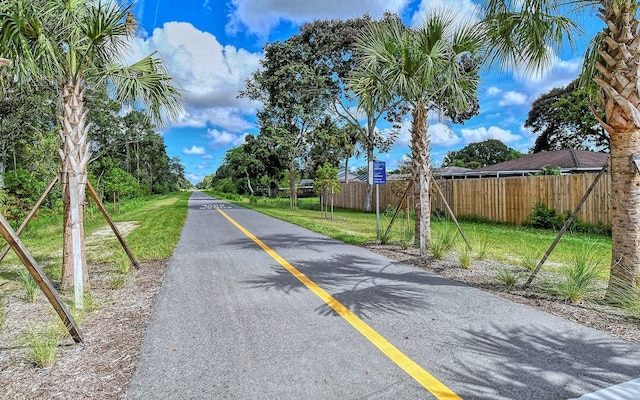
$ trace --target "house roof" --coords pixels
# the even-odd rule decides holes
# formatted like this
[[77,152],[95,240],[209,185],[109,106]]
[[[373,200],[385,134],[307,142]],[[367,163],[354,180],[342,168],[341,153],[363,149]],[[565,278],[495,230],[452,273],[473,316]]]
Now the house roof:
[[454,166],[446,166],[448,167],[443,167],[435,169],[434,168],[433,175],[436,176],[440,176],[438,175],[444,176],[454,174],[458,174],[473,171],[472,169],[462,167]]
[[536,153],[523,157],[488,166],[475,170],[476,172],[493,171],[518,171],[539,170],[546,166],[559,167],[564,170],[593,169],[599,169],[607,163],[609,155],[605,153],[571,149],[566,150],[550,151]]
[[440,172],[439,176],[446,179],[459,178],[497,177],[512,176],[524,176],[537,173],[543,168],[547,166],[554,167],[560,167],[561,173],[565,174],[578,173],[593,171],[599,171],[608,161],[609,154],[581,150],[570,149],[566,150],[550,151],[537,153],[516,159],[488,166],[476,170]]

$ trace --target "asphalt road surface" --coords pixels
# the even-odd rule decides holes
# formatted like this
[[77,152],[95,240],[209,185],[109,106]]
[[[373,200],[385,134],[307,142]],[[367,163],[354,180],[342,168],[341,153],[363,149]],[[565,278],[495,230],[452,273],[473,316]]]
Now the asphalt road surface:
[[139,364],[127,393],[127,399],[396,399],[556,399],[625,400],[640,399],[640,363],[640,347],[554,316],[506,300],[481,291],[263,215],[195,192],[189,202],[189,212],[178,246],[168,266],[144,340]]

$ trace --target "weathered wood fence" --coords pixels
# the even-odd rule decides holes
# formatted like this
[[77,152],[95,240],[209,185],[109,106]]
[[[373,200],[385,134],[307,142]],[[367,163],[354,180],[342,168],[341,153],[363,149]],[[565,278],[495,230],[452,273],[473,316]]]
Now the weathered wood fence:
[[[436,180],[456,216],[474,216],[494,221],[520,224],[524,222],[536,203],[541,203],[561,214],[566,210],[573,210],[595,178],[596,174],[587,173],[583,174],[556,176],[531,176],[527,177]],[[610,191],[610,174],[605,174],[596,185],[577,217],[580,221],[595,225],[611,226]],[[362,209],[364,203],[366,184],[359,182],[351,182],[343,185],[343,193],[335,195],[334,202],[335,206],[353,209]],[[380,187],[380,209],[384,210],[390,206],[397,207],[409,181],[390,181]],[[444,203],[432,187],[431,200],[433,210],[445,211]],[[413,207],[414,199],[411,194],[408,199],[409,207]],[[376,197],[374,188],[372,208],[375,211]]]

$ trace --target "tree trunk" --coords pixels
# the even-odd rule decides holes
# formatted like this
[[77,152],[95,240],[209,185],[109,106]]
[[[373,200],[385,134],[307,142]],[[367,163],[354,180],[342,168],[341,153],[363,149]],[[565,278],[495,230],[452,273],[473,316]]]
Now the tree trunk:
[[89,158],[89,151],[87,143],[88,126],[86,122],[87,113],[84,109],[83,96],[83,79],[71,80],[63,87],[63,114],[60,118],[62,128],[60,133],[62,141],[60,152],[62,166],[61,173],[61,180],[63,191],[64,215],[64,232],[62,278],[61,286],[65,288],[74,287],[76,306],[82,308],[83,285],[87,279],[87,269],[84,238],[84,230],[83,211],[85,203],[85,190],[87,178],[87,165]]
[[[372,116],[368,116],[367,129],[367,164],[369,167],[374,160],[375,138],[375,133],[376,125],[375,120]],[[365,199],[363,210],[365,212],[371,212],[372,210],[373,184],[367,180],[366,186]]]
[[414,184],[414,192],[418,197],[419,201],[416,202],[416,220],[415,241],[419,244],[420,252],[420,257],[425,257],[426,249],[431,240],[430,227],[430,188],[431,170],[430,151],[429,147],[430,143],[430,139],[428,134],[427,115],[426,107],[420,102],[412,110],[411,146],[412,152],[412,173]]
[[292,162],[290,166],[289,173],[289,179],[290,201],[290,209],[293,210],[297,208],[297,196],[296,177],[296,173],[295,162]]
[[344,183],[347,184],[349,183],[349,173],[348,164],[349,158],[348,156],[345,160],[344,177]]
[[[372,212],[373,184],[367,179],[366,186],[365,197],[363,211],[366,212]],[[367,162],[368,168],[371,168],[371,164],[374,160],[374,154],[373,147],[369,147],[367,150]]]
[[245,171],[246,173],[248,188],[249,190],[251,195],[254,195],[254,191],[251,184],[250,177],[248,171]]
[[640,61],[638,22],[636,18],[637,1],[624,1],[620,2],[601,2],[604,7],[599,10],[599,17],[608,23],[602,34],[603,40],[599,51],[600,57],[597,67],[598,73],[594,80],[602,89],[601,108],[605,113],[604,121],[600,121],[602,126],[610,135],[612,230],[612,262],[607,297],[613,299],[622,291],[635,287],[640,287],[640,174],[633,162],[633,157],[640,155],[640,94],[638,88],[638,65]]
[[608,297],[615,297],[621,290],[625,291],[633,287],[640,287],[640,175],[631,161],[632,156],[640,154],[640,128],[627,132],[617,131],[615,135],[611,135],[611,196],[612,218],[612,258]]

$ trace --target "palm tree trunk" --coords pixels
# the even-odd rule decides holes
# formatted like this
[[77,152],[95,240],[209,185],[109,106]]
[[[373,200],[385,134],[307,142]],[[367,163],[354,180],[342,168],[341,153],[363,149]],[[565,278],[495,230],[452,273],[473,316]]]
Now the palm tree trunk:
[[625,132],[617,131],[615,135],[611,135],[611,195],[612,217],[612,260],[608,294],[610,298],[633,287],[640,287],[640,175],[631,162],[631,156],[640,154],[640,128]]
[[414,193],[419,200],[415,204],[416,212],[415,241],[419,245],[420,253],[420,257],[425,257],[426,249],[431,240],[430,225],[430,181],[431,177],[430,144],[430,139],[428,133],[427,109],[420,101],[412,110],[411,146],[412,152],[412,172],[414,184]]
[[88,126],[86,122],[87,113],[84,109],[83,92],[83,79],[70,79],[63,89],[63,114],[60,118],[62,143],[60,153],[62,166],[61,179],[63,190],[64,220],[63,267],[61,287],[65,288],[74,287],[76,307],[82,308],[83,286],[87,279],[87,268],[84,239],[83,211],[85,203],[85,190],[87,178],[87,165],[89,158],[87,139]]
[[[376,127],[375,120],[372,116],[368,116],[367,127],[367,162],[370,167],[374,159],[375,137],[375,131]],[[373,184],[367,181],[366,187],[364,208],[363,209],[364,212],[371,212],[372,210]]]
[[601,107],[604,111],[605,117],[601,124],[610,134],[612,230],[612,260],[607,298],[613,299],[622,292],[634,287],[640,287],[640,173],[633,162],[633,157],[640,155],[640,100],[638,70],[640,55],[638,44],[638,21],[636,17],[637,6],[636,1],[627,0],[620,2],[603,2],[599,17],[606,21],[608,27],[602,32],[603,41],[599,53],[601,57],[596,68],[600,74],[594,78],[601,88],[602,97]]
[[[367,179],[366,183],[365,194],[365,198],[363,207],[363,211],[368,213],[372,211],[373,184]],[[367,150],[367,162],[368,168],[371,168],[372,163],[374,159],[373,147],[369,147]]]

